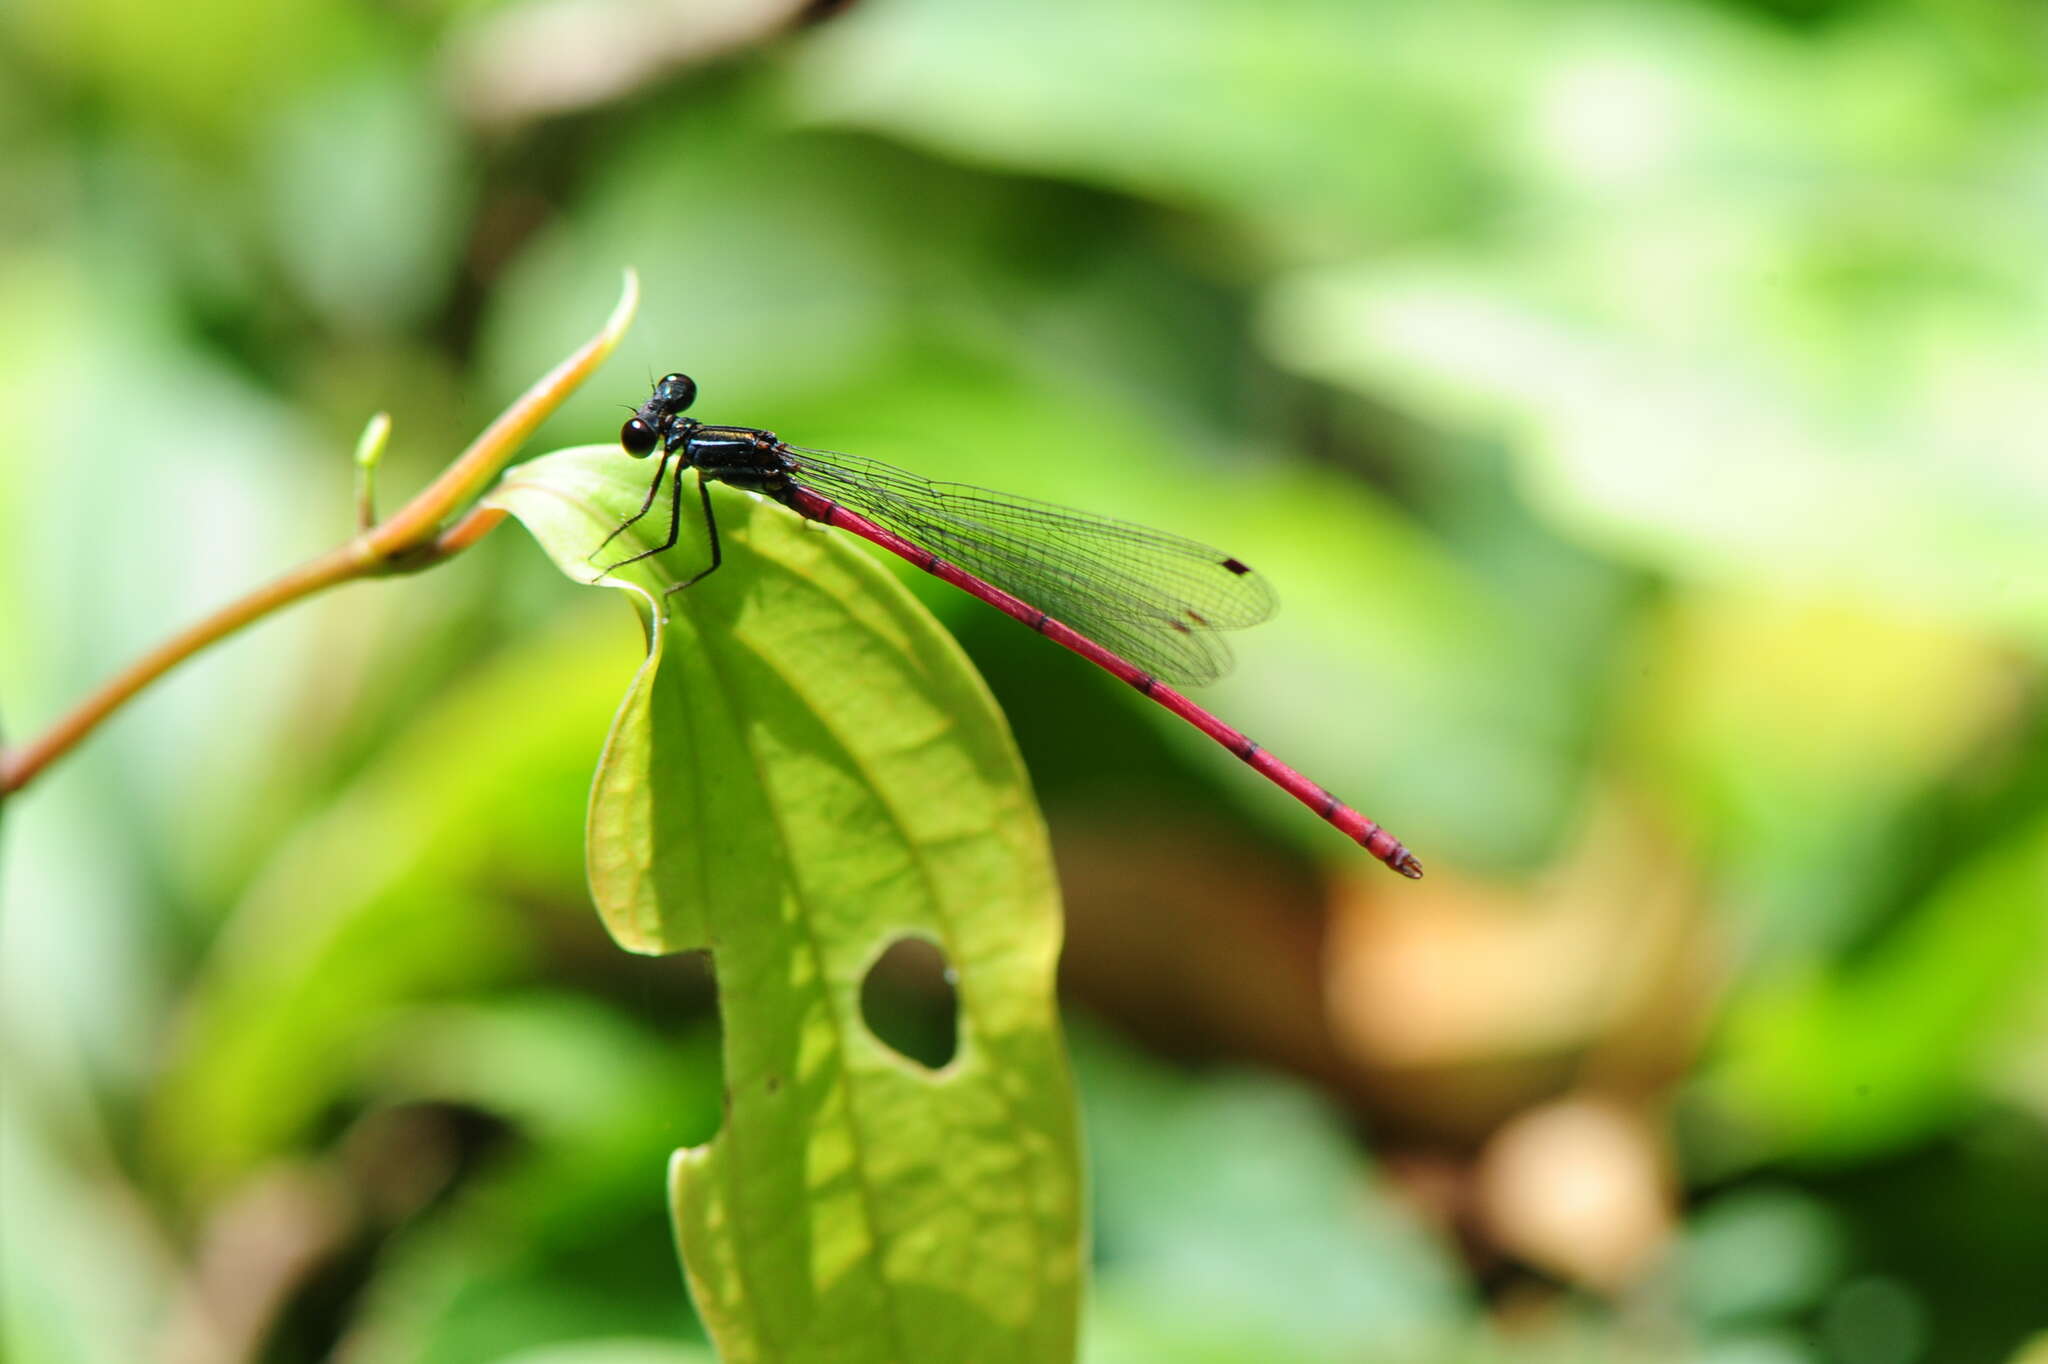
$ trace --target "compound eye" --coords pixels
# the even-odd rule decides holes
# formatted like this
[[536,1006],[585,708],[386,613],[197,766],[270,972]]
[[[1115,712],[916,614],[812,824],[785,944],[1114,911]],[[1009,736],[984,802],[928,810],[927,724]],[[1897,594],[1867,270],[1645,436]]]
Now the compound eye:
[[652,453],[657,443],[657,437],[654,430],[646,421],[636,416],[625,423],[621,428],[620,441],[625,450],[636,458],[643,458]]
[[697,385],[689,376],[679,373],[671,373],[663,378],[657,387],[663,396],[665,408],[673,413],[688,409],[693,403],[697,393]]

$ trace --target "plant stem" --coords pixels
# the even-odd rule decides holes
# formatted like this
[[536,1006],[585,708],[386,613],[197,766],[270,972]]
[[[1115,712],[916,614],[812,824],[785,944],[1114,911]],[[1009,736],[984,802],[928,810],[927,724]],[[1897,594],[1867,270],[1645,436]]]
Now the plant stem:
[[362,562],[355,553],[358,542],[352,541],[299,567],[176,634],[120,670],[35,739],[19,747],[0,752],[0,792],[12,792],[24,786],[47,765],[73,747],[124,702],[185,659],[274,610],[336,584],[364,574]]
[[631,321],[638,302],[638,277],[629,269],[618,304],[600,332],[522,394],[427,487],[390,518],[292,570],[177,633],[120,670],[37,737],[20,746],[0,750],[0,798],[18,790],[94,731],[109,715],[152,682],[208,646],[283,607],[338,584],[360,578],[416,571],[466,550],[505,519],[502,510],[476,507],[445,532],[443,525],[497,477],[532,431],[608,356]]

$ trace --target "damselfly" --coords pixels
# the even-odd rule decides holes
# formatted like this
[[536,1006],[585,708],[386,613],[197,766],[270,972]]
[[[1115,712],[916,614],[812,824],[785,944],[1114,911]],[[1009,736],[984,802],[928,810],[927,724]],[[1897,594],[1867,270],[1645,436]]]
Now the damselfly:
[[707,484],[716,480],[770,497],[810,520],[852,532],[995,607],[1102,668],[1198,728],[1394,869],[1414,879],[1423,875],[1418,859],[1386,831],[1167,684],[1212,682],[1230,667],[1229,650],[1217,632],[1253,626],[1270,617],[1276,602],[1266,581],[1241,561],[1196,541],[1064,507],[956,483],[935,482],[863,457],[790,445],[765,429],[707,424],[686,416],[698,389],[687,375],[669,374],[620,431],[621,445],[635,457],[660,456],[642,507],[610,534],[598,550],[649,513],[668,479],[671,521],[665,542],[610,567],[607,572],[674,547],[679,536],[684,468],[695,468],[710,551],[710,564],[667,591],[690,587],[718,568],[723,558]]

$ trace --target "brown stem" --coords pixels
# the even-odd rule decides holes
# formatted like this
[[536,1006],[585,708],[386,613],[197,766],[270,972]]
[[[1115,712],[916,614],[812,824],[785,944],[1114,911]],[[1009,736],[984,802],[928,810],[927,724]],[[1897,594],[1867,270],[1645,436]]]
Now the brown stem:
[[432,546],[431,557],[425,563],[439,562],[467,549],[505,520],[508,513],[500,507],[473,507],[460,521],[440,534]]
[[26,785],[42,768],[68,751],[124,702],[180,662],[209,645],[286,604],[363,573],[362,564],[352,552],[358,543],[352,541],[299,567],[167,639],[114,675],[34,740],[0,753],[0,792],[12,792]]
[[209,645],[284,606],[345,581],[419,569],[453,556],[476,542],[504,519],[503,511],[476,507],[445,532],[442,525],[496,478],[528,435],[609,355],[631,320],[639,299],[637,277],[628,270],[620,300],[600,332],[520,396],[437,479],[391,517],[177,633],[119,671],[36,738],[20,746],[0,750],[0,798],[19,789],[90,734],[111,713],[153,681]]

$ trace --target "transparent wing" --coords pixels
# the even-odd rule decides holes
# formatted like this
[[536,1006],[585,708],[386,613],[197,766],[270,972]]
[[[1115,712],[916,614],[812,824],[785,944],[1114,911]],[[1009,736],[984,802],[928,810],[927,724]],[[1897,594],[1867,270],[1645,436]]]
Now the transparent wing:
[[876,461],[836,452],[787,447],[794,478],[1038,608],[1164,680],[1192,684],[1214,681],[1230,668],[1231,652],[1216,632],[1254,626],[1270,617],[1277,603],[1267,580],[1237,560],[1205,544],[1116,519],[967,485],[929,480]]

